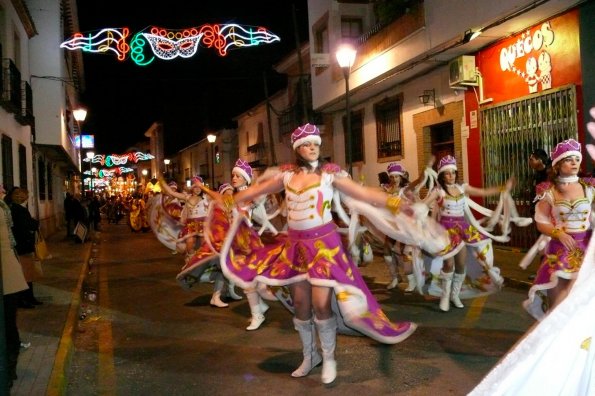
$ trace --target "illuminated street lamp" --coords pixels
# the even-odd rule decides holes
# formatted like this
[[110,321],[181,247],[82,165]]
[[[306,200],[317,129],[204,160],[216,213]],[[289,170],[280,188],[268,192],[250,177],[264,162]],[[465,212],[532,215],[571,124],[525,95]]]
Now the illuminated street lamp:
[[356,52],[355,48],[350,45],[341,45],[336,53],[336,58],[340,67],[341,67],[345,81],[345,91],[346,113],[346,132],[347,154],[347,161],[350,175],[352,175],[352,142],[351,119],[351,115],[349,95],[349,78],[350,72],[355,60]]
[[165,169],[166,177],[168,178],[170,177],[169,172],[169,165],[171,162],[171,160],[169,159],[164,159],[163,161],[165,165]]
[[84,195],[84,183],[83,168],[82,145],[83,147],[82,140],[82,135],[81,124],[85,121],[87,114],[87,110],[83,108],[80,108],[73,110],[73,115],[77,124],[78,133],[79,137],[79,158],[80,164],[81,186],[81,195]]
[[146,178],[148,174],[148,170],[146,169],[142,169],[141,174],[142,172],[142,178],[143,192],[146,187]]
[[210,144],[211,152],[210,161],[211,159],[211,183],[212,181],[211,189],[215,189],[214,169],[214,144],[216,140],[216,135],[214,134],[207,134],[207,139]]

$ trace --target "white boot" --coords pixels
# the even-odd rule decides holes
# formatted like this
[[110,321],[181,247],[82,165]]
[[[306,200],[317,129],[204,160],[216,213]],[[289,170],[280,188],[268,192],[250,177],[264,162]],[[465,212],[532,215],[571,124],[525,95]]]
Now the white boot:
[[502,288],[504,281],[504,280],[500,274],[500,269],[497,267],[490,267],[487,272],[490,278],[495,285],[496,286],[500,289]]
[[321,344],[323,363],[321,379],[324,384],[330,384],[336,379],[337,371],[335,356],[337,323],[336,317],[332,316],[331,318],[324,320],[320,320],[314,317],[314,322],[316,326]]
[[384,259],[388,267],[391,277],[391,281],[387,287],[387,289],[394,289],[398,284],[398,276],[397,267],[396,263],[395,263],[392,255],[387,255],[389,256],[384,256]]
[[242,296],[238,295],[235,290],[235,285],[232,281],[228,281],[227,284],[227,294],[230,295],[228,296],[234,300],[242,300]]
[[408,281],[408,285],[406,289],[405,288],[405,292],[413,292],[416,288],[417,287],[417,283],[416,278],[414,274],[408,274],[407,277]]
[[221,293],[223,289],[224,283],[223,277],[222,275],[216,279],[215,280],[214,287],[214,291],[212,297],[210,301],[210,305],[214,307],[223,308],[228,307],[228,304],[222,301],[221,298]]
[[454,273],[452,284],[452,289],[451,293],[450,300],[456,308],[465,308],[459,297],[460,293],[466,274],[464,273],[460,274],[458,273]]
[[[262,324],[265,320],[264,312],[263,307],[260,303],[263,303],[261,298],[256,291],[257,290],[251,289],[253,290],[244,290],[247,297],[252,315],[250,325],[245,329],[249,331],[258,329]],[[269,306],[265,304],[267,310]]]
[[294,327],[299,333],[303,348],[303,361],[299,367],[294,371],[292,372],[291,376],[297,378],[307,376],[311,370],[322,362],[322,357],[318,351],[316,345],[315,326],[311,319],[304,321],[298,319],[294,317],[293,319]]
[[439,306],[442,311],[448,312],[450,308],[450,297],[454,272],[446,273],[441,270],[441,274],[442,282],[441,286],[442,288],[442,292],[440,301]]

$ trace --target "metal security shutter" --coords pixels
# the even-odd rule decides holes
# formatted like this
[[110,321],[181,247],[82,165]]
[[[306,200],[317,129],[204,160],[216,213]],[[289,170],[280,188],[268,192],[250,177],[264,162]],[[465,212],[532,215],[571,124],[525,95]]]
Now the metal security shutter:
[[[564,139],[573,138],[577,139],[577,115],[576,90],[574,85],[559,88],[528,96],[520,100],[516,100],[480,109],[481,146],[484,186],[502,185],[511,176],[515,176],[517,183],[512,195],[522,216],[530,216],[532,201],[535,195],[531,185],[533,170],[528,167],[529,154],[535,149],[541,148],[549,153],[556,144]],[[534,225],[523,228],[513,228],[511,241],[508,246],[528,249],[538,237]],[[490,208],[497,204],[498,197],[487,197],[486,202]]]

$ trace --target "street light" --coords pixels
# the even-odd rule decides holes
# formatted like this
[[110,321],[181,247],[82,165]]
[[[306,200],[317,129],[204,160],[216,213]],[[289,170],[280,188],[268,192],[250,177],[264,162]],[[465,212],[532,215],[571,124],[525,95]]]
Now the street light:
[[210,143],[211,153],[210,159],[211,163],[211,180],[212,182],[211,189],[215,189],[214,169],[214,144],[216,140],[216,135],[214,134],[208,134],[207,137],[208,142]]
[[349,94],[349,77],[351,68],[355,62],[356,51],[353,46],[345,44],[339,47],[336,53],[336,58],[340,67],[341,67],[345,81],[345,91],[346,113],[346,121],[347,159],[349,171],[349,174],[352,175],[352,141],[351,120],[351,116]]
[[82,146],[83,148],[82,140],[82,136],[81,123],[85,121],[87,114],[87,110],[83,108],[80,108],[73,110],[73,115],[77,124],[78,133],[79,135],[79,158],[80,164],[81,186],[81,195],[84,195],[84,184],[83,167]]
[[146,169],[142,169],[141,174],[142,172],[142,177],[143,193],[146,188],[146,177],[148,174],[148,170]]
[[170,159],[164,159],[163,162],[164,160],[165,168],[166,176],[167,178],[171,177],[169,175],[169,165],[171,161]]

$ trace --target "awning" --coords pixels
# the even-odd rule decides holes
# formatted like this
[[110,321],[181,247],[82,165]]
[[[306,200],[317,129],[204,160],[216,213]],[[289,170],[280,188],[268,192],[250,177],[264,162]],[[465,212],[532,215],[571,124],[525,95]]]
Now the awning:
[[63,146],[59,145],[33,144],[34,148],[55,164],[62,168],[66,172],[72,172],[80,175],[80,171],[77,165],[72,158],[64,148]]

